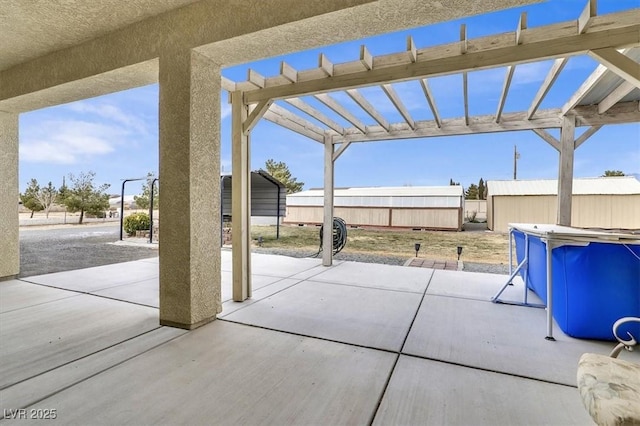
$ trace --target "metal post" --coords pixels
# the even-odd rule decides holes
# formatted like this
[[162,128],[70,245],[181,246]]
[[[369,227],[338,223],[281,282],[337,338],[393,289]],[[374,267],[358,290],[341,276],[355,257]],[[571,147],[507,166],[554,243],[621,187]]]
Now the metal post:
[[[119,238],[122,242],[123,238],[123,228],[124,206],[124,196],[125,184],[128,182],[133,181],[137,181],[147,179],[145,178],[134,178],[132,179],[124,179],[122,185],[121,192],[121,196],[120,223],[120,238]],[[66,211],[65,209],[65,213],[66,215]]]
[[277,185],[277,214],[276,235],[276,239],[279,239],[280,229],[280,205],[281,193],[281,189],[280,185]]
[[221,176],[220,179],[220,246],[222,247],[224,244],[224,230],[223,232],[224,226],[224,199],[223,195],[224,191],[224,176]]
[[149,206],[150,211],[149,215],[150,219],[149,232],[150,236],[149,237],[149,243],[152,243],[153,235],[153,221],[154,195],[154,191],[155,183],[159,180],[158,178],[154,178],[151,183],[150,194],[150,208]]
[[553,336],[553,322],[552,311],[553,307],[552,298],[553,300],[552,293],[552,244],[549,238],[547,238],[546,243],[546,273],[547,301],[546,305],[547,313],[547,335],[545,338],[546,340],[555,341],[555,339]]
[[129,179],[125,179],[122,184],[121,192],[121,196],[120,223],[120,233],[119,240],[122,241],[123,239],[123,228],[124,198],[124,193],[125,185],[128,180]]

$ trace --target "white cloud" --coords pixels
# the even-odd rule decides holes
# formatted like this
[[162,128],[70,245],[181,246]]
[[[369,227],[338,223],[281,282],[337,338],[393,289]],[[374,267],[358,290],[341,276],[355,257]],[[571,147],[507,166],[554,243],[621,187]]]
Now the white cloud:
[[225,100],[224,99],[221,103],[221,108],[220,119],[221,121],[231,115],[231,105]]
[[78,101],[68,105],[67,108],[75,112],[83,114],[93,114],[112,122],[120,124],[129,131],[145,135],[148,134],[147,126],[143,120],[134,115],[125,113],[123,110],[116,106],[108,103],[96,104],[86,101]]
[[89,122],[72,120],[60,120],[58,121],[45,121],[38,126],[25,129],[21,138],[20,149],[20,159],[25,162],[63,164],[73,164],[86,159],[107,154],[115,150],[115,146],[123,142],[127,132],[120,127]]

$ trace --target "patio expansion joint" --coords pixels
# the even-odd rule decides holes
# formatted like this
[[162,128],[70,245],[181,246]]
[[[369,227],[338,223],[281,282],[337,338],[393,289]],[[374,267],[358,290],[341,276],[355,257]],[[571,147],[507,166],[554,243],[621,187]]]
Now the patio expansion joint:
[[252,324],[242,322],[225,318],[219,318],[216,320],[244,326],[286,334],[317,340],[345,345],[360,348],[395,354],[401,354],[398,351],[387,349],[347,342],[323,337],[313,336],[301,333],[277,329],[275,328]]
[[[140,352],[126,358],[96,372],[73,382],[59,389],[33,401],[27,405],[17,408],[26,409],[39,403],[57,394],[108,371],[170,342],[183,336],[185,334],[180,334],[146,349]],[[164,327],[163,325],[157,327],[126,339],[94,352],[57,366],[48,370],[42,372],[34,376],[21,380],[10,385],[0,388],[0,391],[11,388],[11,387],[28,381],[79,361],[98,354],[119,345],[145,335],[151,333]],[[0,420],[5,419],[4,415],[1,415]]]
[[368,423],[369,426],[373,425],[374,422],[386,393],[392,377],[394,373],[400,357],[403,353],[403,350],[409,335],[417,317],[426,295],[426,293],[432,280],[435,272],[432,270],[422,295],[411,322],[408,328],[399,351],[397,351],[394,363],[389,373],[384,386],[376,404],[375,409]]
[[376,290],[399,293],[418,294],[423,294],[423,291],[415,291],[395,289],[379,287],[370,286],[347,283],[335,282],[323,281],[307,279],[303,281],[308,281],[312,283],[328,285],[336,285],[349,287],[369,289]]
[[[157,307],[136,302],[128,301],[102,295],[97,294],[93,293],[96,292],[114,288],[119,287],[126,285],[134,284],[146,281],[146,279],[125,284],[93,290],[91,292],[69,289],[51,285],[34,282],[23,279],[19,280],[27,283],[44,287],[52,288],[77,293],[76,295],[68,297],[75,297],[81,295],[87,295],[120,302],[130,304],[141,306],[149,308],[158,309]],[[59,300],[66,299],[64,298],[58,299],[51,301],[41,303],[43,304],[50,303]],[[24,308],[26,308],[38,305],[32,305],[30,306]],[[24,309],[23,307],[18,309]]]
[[562,386],[574,389],[578,389],[576,385],[571,385],[564,383],[548,380],[538,378],[514,373],[510,373],[492,369],[455,362],[424,356],[403,352],[400,354],[408,357],[446,364],[454,366],[461,367],[492,373],[529,380],[537,382],[555,385]]
[[0,315],[2,315],[14,312],[20,311],[20,310],[32,308],[38,306],[45,305],[51,303],[56,302],[74,297],[77,297],[83,294],[79,293],[75,294],[59,298],[59,299],[50,300],[39,303],[34,304],[14,309],[1,312],[0,311]]

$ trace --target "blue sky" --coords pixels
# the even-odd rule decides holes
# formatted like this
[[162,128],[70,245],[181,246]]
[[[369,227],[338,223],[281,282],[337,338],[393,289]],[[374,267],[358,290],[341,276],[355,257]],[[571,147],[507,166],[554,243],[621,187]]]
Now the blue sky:
[[[34,177],[42,184],[51,181],[59,188],[63,176],[91,170],[96,172],[96,184],[111,183],[110,193],[120,193],[121,179],[139,177],[158,170],[158,86],[152,85],[22,114],[20,118],[20,191],[24,190],[29,180]],[[450,177],[466,186],[482,179],[512,179],[514,144],[520,153],[518,179],[557,178],[558,153],[531,131],[352,144],[335,164],[335,186],[397,186],[448,185]],[[418,48],[456,41],[461,23],[466,23],[469,38],[515,30],[521,11],[527,10],[529,27],[576,19],[584,7],[585,0],[553,0],[545,3],[369,38],[224,69],[223,75],[235,81],[244,81],[249,67],[266,76],[277,75],[282,59],[298,70],[316,67],[318,52],[323,52],[334,64],[358,59],[360,44],[366,44],[373,56],[405,50],[406,35],[412,35]],[[287,163],[293,175],[305,184],[304,189],[323,186],[323,150],[320,144],[263,120],[252,131],[252,169],[264,168],[265,161],[270,158]],[[640,124],[605,126],[576,151],[574,173],[577,178],[598,176],[608,169],[622,170],[626,173],[640,173]],[[469,73],[469,111],[471,115],[495,114],[505,74],[504,68]],[[505,113],[527,110],[553,61],[517,66],[505,107]],[[591,58],[584,56],[571,58],[539,109],[561,107],[598,64]],[[456,75],[429,79],[441,117],[448,118],[463,117],[462,76]],[[432,116],[418,82],[393,84],[415,120],[430,120]],[[221,103],[222,119],[221,135],[222,139],[221,165],[224,171],[231,171],[230,109],[223,94]],[[401,122],[402,118],[379,88],[367,88],[360,91],[391,122]],[[598,13],[603,14],[640,6],[640,0],[599,0]],[[366,124],[376,123],[345,94],[335,94],[336,98]],[[306,101],[345,126],[346,122],[312,98],[304,97]],[[140,193],[140,184],[134,183],[127,186],[127,194]],[[586,129],[576,130],[576,137]],[[557,138],[560,132],[551,131]]]

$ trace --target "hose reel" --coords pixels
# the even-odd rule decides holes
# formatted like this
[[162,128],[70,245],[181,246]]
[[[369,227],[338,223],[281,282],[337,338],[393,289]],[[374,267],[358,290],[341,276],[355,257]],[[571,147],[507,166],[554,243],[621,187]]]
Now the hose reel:
[[[332,241],[332,247],[334,255],[338,253],[346,246],[347,238],[347,229],[346,222],[342,218],[338,217],[333,217]],[[322,251],[323,243],[323,224],[320,228],[320,246],[318,254]]]

